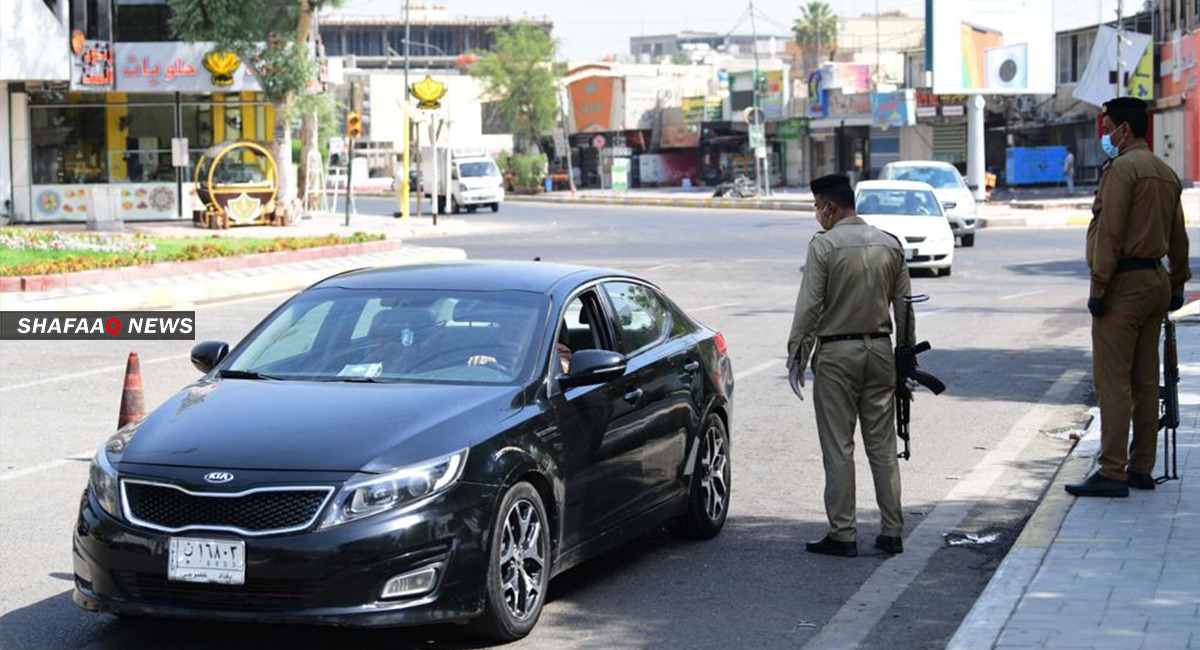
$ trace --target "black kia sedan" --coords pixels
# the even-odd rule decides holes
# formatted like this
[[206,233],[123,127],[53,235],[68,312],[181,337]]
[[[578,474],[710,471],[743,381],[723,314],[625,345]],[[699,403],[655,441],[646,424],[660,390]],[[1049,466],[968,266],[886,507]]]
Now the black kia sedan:
[[176,616],[219,620],[386,626],[469,620],[488,637],[511,640],[529,633],[539,617],[551,576],[667,522],[690,537],[712,538],[724,525],[730,501],[730,431],[733,379],[724,337],[690,318],[655,286],[626,272],[534,262],[462,262],[348,272],[325,280],[283,303],[232,350],[223,342],[204,342],[193,348],[192,363],[205,374],[144,418],[117,431],[95,454],[74,535],[75,603],[86,609],[128,615]]

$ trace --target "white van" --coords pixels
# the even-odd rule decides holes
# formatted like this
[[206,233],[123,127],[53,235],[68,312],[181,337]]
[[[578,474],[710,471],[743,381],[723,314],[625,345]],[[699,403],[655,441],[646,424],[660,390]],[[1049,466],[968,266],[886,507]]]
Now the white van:
[[[440,211],[458,213],[464,208],[472,214],[482,207],[487,207],[497,213],[505,195],[502,174],[494,160],[478,148],[452,148],[450,184],[451,205],[447,207],[444,200],[447,180],[443,170],[439,169],[437,191]],[[430,164],[423,162],[421,172],[425,197],[429,197],[433,189],[432,184],[435,175]],[[422,147],[421,161],[434,161],[432,150]]]

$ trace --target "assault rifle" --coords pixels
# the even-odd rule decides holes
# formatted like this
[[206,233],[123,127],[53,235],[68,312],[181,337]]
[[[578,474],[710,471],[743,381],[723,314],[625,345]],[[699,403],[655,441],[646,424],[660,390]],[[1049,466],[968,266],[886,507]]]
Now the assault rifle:
[[899,458],[907,460],[911,458],[910,447],[910,432],[909,428],[911,404],[913,397],[912,391],[918,385],[923,386],[936,395],[943,393],[946,387],[943,382],[935,376],[918,369],[917,355],[931,349],[929,342],[925,341],[914,346],[900,345],[896,347],[896,377],[895,403],[897,434],[904,443],[904,451],[898,454]]
[[1164,328],[1162,372],[1164,385],[1160,386],[1160,412],[1159,429],[1163,431],[1163,475],[1155,479],[1158,484],[1169,480],[1178,479],[1177,448],[1177,429],[1180,423],[1179,402],[1179,386],[1180,378],[1178,362],[1178,354],[1175,323],[1167,315],[1164,320]]

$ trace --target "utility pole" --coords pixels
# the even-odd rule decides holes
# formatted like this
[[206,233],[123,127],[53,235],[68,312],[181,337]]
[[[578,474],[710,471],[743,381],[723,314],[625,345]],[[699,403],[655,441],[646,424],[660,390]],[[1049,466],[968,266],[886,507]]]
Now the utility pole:
[[875,55],[874,78],[874,90],[878,92],[878,88],[880,81],[880,24],[879,1],[875,0]]
[[1125,95],[1124,71],[1125,67],[1125,63],[1122,57],[1122,47],[1124,39],[1123,30],[1123,0],[1118,0],[1117,7],[1117,25],[1116,29],[1117,43],[1116,58],[1117,56],[1117,77],[1116,81],[1117,91],[1116,90],[1117,97],[1121,97]]
[[754,56],[753,90],[752,99],[753,107],[752,114],[753,130],[761,134],[763,138],[763,156],[760,163],[758,148],[755,148],[755,164],[756,188],[762,188],[764,195],[769,195],[770,191],[769,182],[769,169],[766,155],[765,136],[765,129],[763,123],[763,112],[761,107],[759,58],[757,48],[757,37],[754,2],[749,0],[749,8],[752,31],[752,48]]
[[405,30],[404,35],[404,78],[403,107],[402,114],[404,133],[402,139],[403,145],[401,167],[400,192],[398,198],[399,204],[399,210],[394,216],[401,218],[408,218],[410,214],[411,178],[411,158],[412,126],[410,110],[411,103],[410,98],[409,74],[410,62],[409,56],[410,26],[410,0],[405,0],[404,13]]

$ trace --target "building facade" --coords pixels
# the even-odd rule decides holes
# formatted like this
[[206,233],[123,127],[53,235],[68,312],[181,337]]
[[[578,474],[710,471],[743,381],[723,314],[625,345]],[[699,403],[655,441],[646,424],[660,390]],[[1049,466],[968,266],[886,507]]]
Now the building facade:
[[[11,150],[13,220],[19,222],[83,221],[94,212],[97,188],[110,191],[118,216],[125,220],[155,220],[191,217],[196,206],[194,176],[196,163],[207,148],[223,142],[241,140],[270,141],[274,126],[274,109],[262,98],[258,83],[247,66],[233,53],[217,51],[213,44],[162,40],[169,33],[167,0],[77,0],[63,7],[63,30],[47,35],[39,50],[52,60],[61,58],[67,62],[65,76],[6,82],[4,91],[9,117],[4,123]],[[18,3],[47,6],[43,0],[14,0]]]

